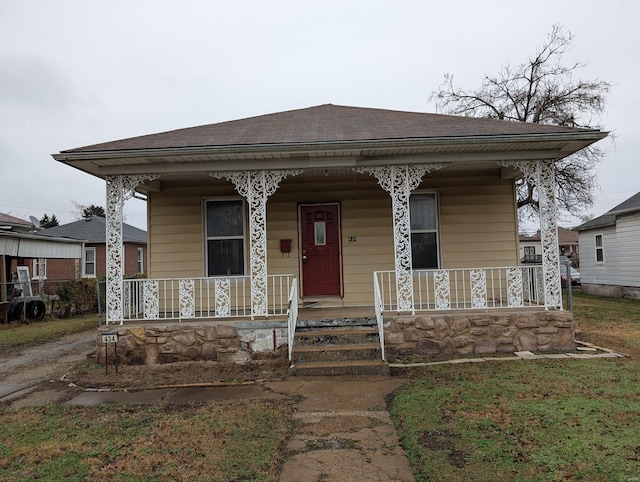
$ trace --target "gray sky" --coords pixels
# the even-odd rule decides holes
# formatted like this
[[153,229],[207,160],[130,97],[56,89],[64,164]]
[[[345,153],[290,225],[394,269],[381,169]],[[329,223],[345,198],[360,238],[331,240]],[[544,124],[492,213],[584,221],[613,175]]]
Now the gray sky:
[[[55,214],[62,224],[76,220],[74,203],[105,205],[105,182],[53,160],[50,154],[63,150],[118,139],[328,103],[421,112],[436,112],[428,96],[441,84],[444,72],[453,74],[456,85],[467,88],[478,86],[484,74],[495,75],[503,65],[523,63],[545,40],[553,24],[559,23],[576,36],[566,61],[579,60],[589,64],[578,73],[584,79],[600,78],[614,84],[602,123],[604,129],[614,131],[617,139],[600,141],[609,152],[598,170],[599,191],[592,215],[600,215],[640,190],[638,167],[633,167],[640,151],[640,134],[636,119],[640,110],[640,67],[637,61],[640,47],[640,3],[635,0],[604,2],[588,0],[486,1],[321,0],[261,1],[125,0],[0,0],[0,211],[22,218]],[[145,202],[132,199],[125,206],[126,222],[146,229]],[[577,220],[560,220],[563,226],[577,225]]]

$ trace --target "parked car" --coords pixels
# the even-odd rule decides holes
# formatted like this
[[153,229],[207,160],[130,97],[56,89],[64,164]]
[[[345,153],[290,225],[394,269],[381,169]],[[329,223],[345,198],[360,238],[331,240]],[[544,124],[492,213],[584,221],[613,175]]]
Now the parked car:
[[[571,281],[571,285],[575,286],[581,284],[580,275],[579,271],[572,267],[569,267],[569,274]],[[567,280],[567,266],[560,264],[561,281],[563,286],[566,286]]]

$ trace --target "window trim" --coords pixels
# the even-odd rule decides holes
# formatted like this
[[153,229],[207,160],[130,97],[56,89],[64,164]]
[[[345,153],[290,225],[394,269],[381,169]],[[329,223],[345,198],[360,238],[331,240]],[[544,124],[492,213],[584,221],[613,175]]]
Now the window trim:
[[[83,278],[97,278],[97,251],[95,246],[85,246],[83,250],[82,265],[82,274]],[[86,253],[90,251],[94,252],[93,253],[93,274],[88,274],[86,268],[87,264],[87,260]]]
[[138,246],[137,251],[137,272],[140,274],[144,273],[144,248]]
[[[605,264],[605,252],[604,233],[599,233],[594,235],[594,258],[596,264]],[[601,260],[598,259],[598,255],[599,251],[601,254]],[[600,246],[598,246],[598,239],[600,239]]]
[[[439,194],[438,190],[432,189],[424,189],[422,190],[417,190],[410,193],[409,200],[409,237],[411,243],[411,235],[414,233],[435,233],[436,237],[436,246],[437,268],[417,268],[413,266],[413,252],[412,255],[412,269],[427,270],[442,269],[441,242],[440,207],[439,198]],[[421,195],[433,195],[435,203],[435,212],[436,220],[434,229],[422,230],[415,230],[411,229],[411,223],[410,214],[411,210],[410,205],[412,196],[419,196]]]
[[[32,280],[47,280],[47,259],[45,258],[33,258],[32,264],[33,272]],[[41,275],[39,268],[39,260],[42,259],[42,265],[44,273]]]
[[[203,198],[202,207],[203,239],[203,261],[204,259],[203,272],[205,277],[212,278],[223,276],[232,277],[240,277],[247,276],[248,262],[247,264],[248,235],[248,215],[246,202],[244,198],[237,196],[218,196],[220,197]],[[240,201],[242,208],[242,236],[227,236],[207,237],[207,203],[212,202],[223,202],[225,201]],[[224,275],[220,274],[211,275],[208,271],[209,265],[209,259],[208,240],[222,240],[224,239],[242,239],[243,273],[239,274]]]

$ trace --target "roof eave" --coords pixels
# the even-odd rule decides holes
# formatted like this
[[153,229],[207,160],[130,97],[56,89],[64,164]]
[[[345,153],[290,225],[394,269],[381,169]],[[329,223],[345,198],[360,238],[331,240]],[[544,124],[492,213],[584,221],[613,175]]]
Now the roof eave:
[[122,150],[82,151],[68,150],[52,155],[54,159],[62,162],[75,160],[133,158],[146,157],[167,157],[179,155],[244,154],[255,152],[273,153],[286,152],[316,152],[355,149],[368,149],[422,147],[449,146],[502,143],[506,144],[527,142],[536,143],[563,140],[574,142],[579,141],[586,142],[585,146],[607,136],[608,132],[593,130],[567,133],[534,134],[516,135],[464,136],[454,137],[416,138],[365,140],[308,142],[304,143],[251,144],[212,146],[157,148]]

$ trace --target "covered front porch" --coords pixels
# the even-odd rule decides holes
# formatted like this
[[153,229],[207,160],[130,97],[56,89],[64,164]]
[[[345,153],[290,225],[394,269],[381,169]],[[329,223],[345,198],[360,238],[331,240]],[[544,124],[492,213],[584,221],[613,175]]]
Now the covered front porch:
[[[107,188],[107,324],[121,326],[138,322],[265,323],[286,317],[286,340],[291,354],[301,309],[331,306],[373,310],[383,359],[388,328],[393,330],[395,320],[444,318],[447,330],[434,320],[435,333],[420,321],[422,337],[444,339],[468,324],[446,321],[497,312],[514,315],[513,324],[530,313],[562,312],[555,196],[555,162],[605,136],[599,131],[437,115],[328,105],[111,142],[62,152],[54,158],[105,179]],[[148,198],[149,279],[123,280],[122,217],[124,203],[137,192]],[[516,182],[523,178],[538,190],[542,261],[539,266],[519,266]],[[478,325],[469,340],[485,336]],[[443,347],[460,346],[464,339],[443,343]],[[488,336],[501,337],[497,327]]]

